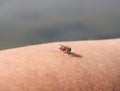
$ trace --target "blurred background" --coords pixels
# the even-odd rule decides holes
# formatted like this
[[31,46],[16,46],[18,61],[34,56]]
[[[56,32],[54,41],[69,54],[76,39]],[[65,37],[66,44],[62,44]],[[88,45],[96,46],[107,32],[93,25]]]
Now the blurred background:
[[58,41],[81,40],[101,39],[120,38],[120,0],[0,0],[0,50],[17,47],[36,44]]

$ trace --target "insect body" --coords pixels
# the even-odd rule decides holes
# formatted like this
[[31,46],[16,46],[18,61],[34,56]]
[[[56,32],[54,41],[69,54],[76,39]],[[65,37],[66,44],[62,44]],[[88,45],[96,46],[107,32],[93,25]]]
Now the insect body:
[[64,52],[70,54],[71,52],[71,48],[67,46],[62,45],[61,44],[59,49]]

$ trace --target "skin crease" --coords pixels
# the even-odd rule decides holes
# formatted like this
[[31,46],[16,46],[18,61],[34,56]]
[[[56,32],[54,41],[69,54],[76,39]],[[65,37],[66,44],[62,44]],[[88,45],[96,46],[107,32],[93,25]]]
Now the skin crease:
[[[120,39],[113,39],[109,40],[105,40],[83,41],[63,42],[59,42],[44,44],[37,45],[18,48],[11,49],[0,51],[0,91],[120,91],[120,46],[119,48],[120,43]],[[59,50],[59,44],[64,44],[62,45],[70,46],[72,49],[73,54],[67,54]]]

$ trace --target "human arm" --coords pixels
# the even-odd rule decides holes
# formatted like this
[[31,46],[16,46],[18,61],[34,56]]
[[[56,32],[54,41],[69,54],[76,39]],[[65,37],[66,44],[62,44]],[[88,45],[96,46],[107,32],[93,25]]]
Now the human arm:
[[[119,91],[120,89],[120,46],[119,48],[120,43],[120,39],[115,39],[117,40],[87,41],[63,42],[50,43],[25,47],[24,47],[6,50],[0,52],[0,91],[101,91]],[[73,52],[77,54],[82,56],[81,57],[77,57],[61,52],[58,48],[59,44],[69,45],[72,49],[72,53]]]

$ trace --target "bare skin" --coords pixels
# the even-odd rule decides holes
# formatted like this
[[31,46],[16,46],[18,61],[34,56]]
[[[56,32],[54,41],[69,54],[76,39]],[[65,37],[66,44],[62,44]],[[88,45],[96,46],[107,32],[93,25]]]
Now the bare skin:
[[[37,45],[18,48],[5,50],[4,51],[0,51],[0,91],[120,91],[120,39],[117,39],[113,40],[91,41],[86,41],[64,42],[60,42],[52,43]],[[72,52],[73,53],[69,54],[63,52],[58,49],[59,44],[63,44],[64,45],[69,46],[72,48]]]

